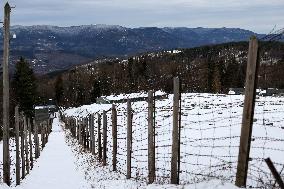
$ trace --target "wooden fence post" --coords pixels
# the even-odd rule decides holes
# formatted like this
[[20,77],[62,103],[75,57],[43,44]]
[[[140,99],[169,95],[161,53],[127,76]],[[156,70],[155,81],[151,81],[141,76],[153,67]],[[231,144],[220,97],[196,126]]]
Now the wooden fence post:
[[90,121],[89,125],[90,123],[90,128],[91,142],[91,151],[94,156],[95,154],[95,142],[94,127],[94,114],[91,114],[90,117]]
[[85,118],[83,118],[82,121],[82,142],[84,150],[86,149],[86,128],[85,125],[86,127],[85,122]]
[[129,179],[131,178],[131,163],[132,147],[132,115],[131,102],[128,98],[127,105],[127,173],[126,178]]
[[76,137],[80,144],[80,139],[79,141],[80,137],[79,125],[79,121],[77,118],[76,121]]
[[266,158],[268,159],[265,159],[265,161],[267,164],[275,179],[281,189],[284,189],[284,183],[281,177],[281,176],[277,171],[273,163],[270,158]]
[[16,150],[16,185],[19,185],[20,183],[20,157],[19,140],[19,108],[17,105],[15,108],[15,134]]
[[39,124],[41,125],[41,136],[42,150],[43,150],[45,146],[45,132],[44,123]]
[[90,131],[89,127],[90,129],[89,119],[87,116],[86,121],[86,130],[87,144],[87,148],[89,152],[90,150],[91,141],[89,140],[91,140],[90,137]]
[[113,167],[113,171],[116,171],[117,169],[117,165],[116,167],[117,161],[117,111],[115,106],[113,103],[112,108],[112,130],[113,146],[113,161],[112,159]]
[[236,176],[236,180],[235,184],[239,187],[245,187],[246,185],[248,166],[250,150],[251,139],[253,122],[254,111],[257,80],[257,73],[259,64],[258,57],[258,42],[256,37],[251,37],[249,45],[248,57],[247,70],[246,78],[245,93],[245,98],[244,102],[243,115],[241,133],[239,151],[237,170]]
[[83,145],[82,134],[82,121],[80,118],[79,123],[79,144],[82,145]]
[[73,139],[75,137],[74,132],[74,119],[72,118],[70,118],[70,131],[72,135]]
[[149,184],[152,184],[155,180],[155,142],[154,138],[155,138],[154,118],[153,113],[154,113],[153,102],[153,92],[151,89],[148,94],[148,174]]
[[48,124],[45,120],[44,125],[44,135],[45,135],[44,139],[45,145],[47,144],[48,140]]
[[98,134],[98,157],[101,162],[102,159],[102,153],[101,138],[101,116],[102,115],[98,114],[98,132],[97,130]]
[[25,140],[24,125],[24,120],[23,113],[21,113],[21,125],[20,129],[21,133],[21,162],[22,162],[21,164],[22,174],[21,178],[24,179],[26,174],[25,173],[25,167],[26,167],[25,163],[26,165],[25,160]]
[[27,125],[27,119],[28,118],[24,117],[24,132],[25,148],[25,154],[26,162],[25,160],[26,170],[27,174],[29,174],[30,167],[29,163],[30,165],[29,160],[29,151],[28,147],[29,148],[28,144],[27,133],[28,132]]
[[171,167],[171,184],[179,184],[178,175],[179,174],[178,171],[179,147],[179,109],[180,91],[179,87],[180,87],[179,83],[179,79],[180,78],[176,77],[174,79],[174,88],[173,107],[173,122],[172,141],[172,148]]
[[30,118],[28,118],[28,123],[29,137],[29,148],[30,162],[30,166],[32,170],[33,168],[33,150],[31,149],[33,149],[32,145],[33,147],[32,140],[32,130]]
[[88,128],[90,135],[89,134],[90,146],[89,145],[90,149],[89,149],[92,154],[92,148],[93,144],[92,143],[92,131],[91,127],[92,123],[92,115],[91,113],[88,117]]
[[107,162],[106,164],[107,160],[107,116],[106,111],[103,111],[103,166],[106,166]]
[[38,126],[36,122],[34,121],[36,120],[33,120],[34,130],[34,136],[35,150],[35,159],[39,158],[40,153],[39,146],[38,130]]
[[74,138],[78,140],[78,122],[77,118],[73,118],[73,123],[74,121],[73,125],[74,123],[74,131],[75,135],[74,136],[76,137]]

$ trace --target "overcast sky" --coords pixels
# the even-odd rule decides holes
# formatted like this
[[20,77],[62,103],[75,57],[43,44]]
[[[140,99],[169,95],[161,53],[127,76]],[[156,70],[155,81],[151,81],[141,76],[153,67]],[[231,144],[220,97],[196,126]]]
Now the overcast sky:
[[[173,27],[179,26],[186,27],[237,27],[254,31],[260,33],[266,33],[273,29],[275,25],[279,29],[284,27],[284,0],[8,0],[11,6],[16,5],[16,9],[12,9],[12,14],[11,21],[12,25],[51,25],[66,26],[77,25],[102,24],[119,25],[129,27],[144,27],[153,26],[162,27],[166,26]],[[3,9],[1,9],[1,15],[3,15]],[[5,0],[1,0],[3,5]]]

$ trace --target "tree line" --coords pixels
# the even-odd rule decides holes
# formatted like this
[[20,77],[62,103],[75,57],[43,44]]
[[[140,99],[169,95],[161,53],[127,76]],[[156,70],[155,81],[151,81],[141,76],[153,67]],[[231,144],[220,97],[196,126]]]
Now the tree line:
[[[128,93],[152,90],[162,90],[169,93],[172,93],[172,78],[178,76],[181,81],[181,92],[188,92],[227,93],[230,88],[240,88],[244,87],[246,71],[248,44],[247,42],[238,42],[236,43],[231,43],[187,49],[181,49],[179,53],[166,51],[147,53],[131,57],[126,60],[116,59],[107,59],[95,61],[89,64],[76,67],[63,73],[42,77],[40,86],[42,87],[41,94],[42,98],[47,98],[54,97],[60,106],[79,106],[83,104],[88,104],[96,102],[96,98],[104,95]],[[260,42],[260,59],[261,65],[259,69],[259,88],[284,88],[284,44],[280,42]]]

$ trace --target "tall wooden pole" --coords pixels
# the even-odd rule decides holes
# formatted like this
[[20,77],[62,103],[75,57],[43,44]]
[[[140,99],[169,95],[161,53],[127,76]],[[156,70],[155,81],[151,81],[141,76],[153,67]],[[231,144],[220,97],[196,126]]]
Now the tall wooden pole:
[[11,8],[10,6],[7,2],[4,8],[4,37],[3,58],[3,182],[10,186],[10,163],[9,144],[9,72],[8,68],[9,52],[10,29],[10,14]]
[[246,78],[245,91],[245,98],[244,102],[243,115],[241,133],[239,151],[237,170],[236,177],[236,186],[241,187],[245,187],[246,185],[247,176],[249,159],[251,140],[253,121],[255,102],[256,89],[257,81],[257,73],[259,64],[258,57],[258,42],[256,37],[251,37],[249,45],[248,58]]

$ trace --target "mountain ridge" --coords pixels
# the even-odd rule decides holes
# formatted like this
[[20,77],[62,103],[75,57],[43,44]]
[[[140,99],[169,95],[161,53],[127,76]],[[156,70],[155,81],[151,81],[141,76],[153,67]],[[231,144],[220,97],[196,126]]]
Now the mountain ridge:
[[[17,38],[11,40],[11,53],[12,65],[12,69],[17,59],[22,56],[29,60],[37,73],[46,73],[63,69],[67,69],[73,66],[96,59],[106,57],[127,57],[146,52],[196,47],[206,45],[211,45],[230,42],[247,41],[251,35],[255,35],[260,38],[265,36],[248,30],[237,28],[207,28],[199,27],[195,28],[181,27],[147,27],[129,28],[117,25],[112,25],[99,24],[95,25],[87,25],[63,27],[50,25],[40,25],[26,26],[16,25],[11,27],[11,34],[16,34]],[[3,41],[0,41],[0,52],[2,49],[2,45]],[[3,36],[1,28],[0,36]]]

